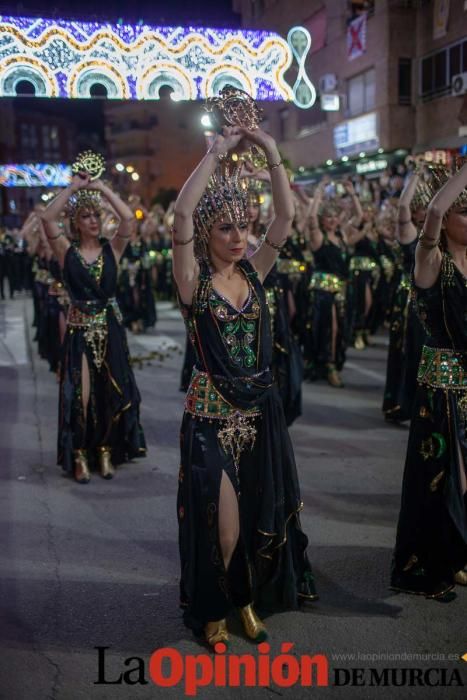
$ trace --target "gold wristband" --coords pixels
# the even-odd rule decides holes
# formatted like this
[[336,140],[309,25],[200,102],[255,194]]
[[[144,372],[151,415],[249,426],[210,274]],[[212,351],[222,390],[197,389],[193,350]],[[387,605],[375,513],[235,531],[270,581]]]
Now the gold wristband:
[[283,166],[283,162],[282,158],[279,162],[271,164],[268,161],[267,166],[269,170],[272,170],[281,166],[282,164]]
[[[429,239],[425,240],[425,234],[423,230],[419,235],[418,238],[418,242],[421,247],[425,249],[431,250],[436,248],[440,242],[440,238],[433,240],[434,239]],[[426,241],[431,241],[432,242],[428,242]]]
[[194,234],[193,233],[192,237],[186,240],[181,240],[177,239],[174,237],[172,237],[172,241],[175,246],[180,245],[182,246],[187,245],[192,242],[194,238]]
[[277,251],[280,251],[283,247],[287,240],[287,238],[283,240],[280,244],[272,243],[266,235],[264,238],[264,242],[272,248]]

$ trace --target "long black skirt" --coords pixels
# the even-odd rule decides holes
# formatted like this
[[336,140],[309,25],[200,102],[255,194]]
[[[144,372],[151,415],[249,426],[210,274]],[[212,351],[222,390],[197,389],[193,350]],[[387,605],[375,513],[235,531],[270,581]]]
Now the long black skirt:
[[[349,331],[352,315],[351,298],[349,294],[341,293],[333,293],[319,289],[314,289],[309,291],[310,299],[304,348],[305,378],[311,380],[327,376],[327,365],[333,363],[340,372],[345,362],[347,349],[349,341]],[[332,322],[333,306],[336,310],[337,327],[336,350],[336,355],[333,359],[332,346]]]
[[[298,608],[300,603],[317,599],[311,568],[306,554],[307,538],[301,529],[298,511],[289,513],[282,523],[283,531],[279,545],[272,552],[268,547],[268,534],[258,531],[258,514],[262,508],[263,490],[260,482],[261,442],[270,438],[262,432],[262,416],[255,417],[255,426],[258,432],[253,450],[242,453],[237,474],[231,455],[223,451],[218,439],[219,421],[202,419],[185,412],[181,429],[181,462],[177,503],[181,568],[180,599],[185,625],[200,635],[206,622],[225,618],[235,606],[242,607],[252,602],[262,611],[273,611]],[[219,537],[218,516],[220,487],[223,470],[230,480],[237,496],[240,526],[239,539],[227,571],[224,565]],[[293,455],[283,461],[285,471],[294,468]],[[283,472],[284,484],[294,484],[293,475]],[[289,449],[288,439],[283,439],[284,449]]]
[[398,523],[396,544],[392,566],[391,585],[396,590],[436,597],[448,592],[454,586],[454,574],[467,564],[467,515],[466,498],[461,485],[461,470],[466,469],[467,461],[466,419],[459,401],[460,395],[450,391],[419,386],[417,391],[410,431],[402,490],[401,508]]
[[421,323],[410,299],[409,285],[406,281],[400,285],[395,295],[390,325],[389,347],[388,351],[386,380],[382,410],[388,420],[402,422],[411,418],[417,387],[417,374],[422,348],[426,337]]
[[[140,396],[129,360],[129,355],[124,328],[109,309],[108,314],[108,338],[104,361],[100,369],[96,368],[91,350],[84,336],[85,330],[68,326],[66,332],[62,349],[59,406],[58,449],[58,464],[71,474],[73,470],[73,451],[77,449],[88,449],[91,463],[95,456],[96,448],[106,446],[111,447],[111,456],[113,464],[119,464],[136,457],[144,456],[146,452],[145,438],[139,419]],[[85,422],[82,402],[82,354],[86,356],[90,378],[90,399]]]

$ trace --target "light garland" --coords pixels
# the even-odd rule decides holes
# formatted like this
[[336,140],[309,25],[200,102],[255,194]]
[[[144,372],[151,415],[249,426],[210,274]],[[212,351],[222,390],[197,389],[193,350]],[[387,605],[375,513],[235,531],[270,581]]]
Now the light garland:
[[107,24],[6,16],[0,16],[0,97],[16,96],[16,86],[20,80],[27,80],[33,83],[37,95],[67,98],[90,97],[92,85],[99,84],[105,86],[109,99],[158,99],[160,86],[168,84],[174,91],[173,99],[194,100],[211,96],[229,82],[248,91],[256,100],[292,100],[295,95],[283,76],[292,61],[292,51],[284,39],[273,32],[183,27],[159,27]]
[[71,181],[71,167],[64,164],[51,164],[37,163],[35,164],[12,164],[0,165],[0,186],[11,187],[60,187],[67,186]]

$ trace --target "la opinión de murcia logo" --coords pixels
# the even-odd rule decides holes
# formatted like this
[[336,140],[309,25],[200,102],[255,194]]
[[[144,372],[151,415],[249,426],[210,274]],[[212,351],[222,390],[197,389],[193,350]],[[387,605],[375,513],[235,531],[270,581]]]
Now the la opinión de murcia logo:
[[270,646],[266,641],[257,646],[258,655],[248,654],[238,655],[226,654],[226,645],[220,642],[215,646],[216,654],[183,655],[176,649],[167,647],[154,651],[150,657],[147,669],[143,658],[134,656],[128,658],[123,662],[127,669],[116,678],[110,679],[106,673],[106,651],[110,647],[95,647],[98,651],[98,678],[94,685],[141,684],[148,684],[147,671],[151,681],[159,687],[166,688],[183,685],[186,696],[196,696],[199,688],[212,685],[216,687],[267,687],[273,684],[283,688],[290,687],[298,684],[305,687],[329,685],[329,666],[327,657],[322,654],[295,656],[291,653],[294,643],[281,643],[281,654],[270,659]]
[[147,667],[143,658],[136,656],[126,658],[122,664],[127,668],[116,677],[110,678],[106,666],[106,651],[111,647],[95,646],[98,653],[98,678],[94,685],[145,685],[149,683],[148,677],[153,684],[164,689],[182,685],[186,696],[196,696],[199,688],[207,686],[222,687],[270,687],[274,685],[284,688],[300,685],[304,687],[323,687],[332,686],[412,687],[416,686],[435,687],[465,686],[460,670],[444,668],[329,668],[328,657],[322,654],[296,656],[292,653],[293,643],[285,642],[281,644],[281,653],[271,658],[269,643],[263,642],[257,646],[258,654],[226,654],[226,644],[218,643],[215,648],[217,654],[182,655],[177,649],[166,647],[154,651],[149,659]]

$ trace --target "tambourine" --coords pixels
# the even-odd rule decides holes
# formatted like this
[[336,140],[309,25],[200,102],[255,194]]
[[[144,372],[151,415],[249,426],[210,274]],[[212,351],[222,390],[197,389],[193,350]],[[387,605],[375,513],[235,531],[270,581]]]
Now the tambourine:
[[72,166],[72,170],[73,174],[87,173],[92,181],[100,178],[105,171],[106,167],[105,161],[102,155],[95,153],[90,150],[79,153]]

